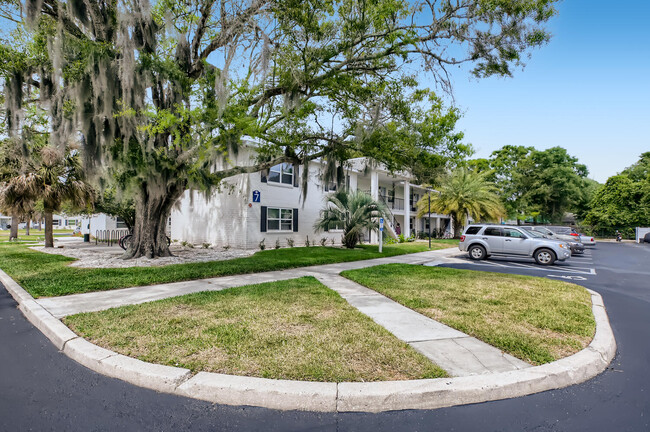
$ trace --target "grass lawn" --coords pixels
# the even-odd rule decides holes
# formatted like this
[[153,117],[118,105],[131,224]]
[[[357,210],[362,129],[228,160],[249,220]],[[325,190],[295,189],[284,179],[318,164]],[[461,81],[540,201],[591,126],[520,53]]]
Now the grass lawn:
[[[33,251],[25,246],[5,243],[0,245],[0,268],[8,274],[34,297],[70,295],[70,294],[198,279],[238,274],[252,273],[301,267],[314,265],[363,260],[419,252],[428,250],[428,245],[419,243],[406,243],[395,245],[385,245],[380,255],[377,246],[366,245],[352,250],[329,247],[304,247],[288,248],[260,251],[250,257],[219,261],[170,265],[169,266],[109,269],[97,269],[77,268],[66,266],[75,259],[62,256]],[[450,245],[432,243],[432,250],[448,247]]]
[[409,308],[477,338],[514,356],[535,365],[547,363],[580,351],[590,343],[596,330],[591,308],[590,294],[582,287],[564,282],[533,277],[444,268],[394,264],[363,269],[343,272],[343,276],[379,292]]
[[[44,229],[39,231],[38,229],[31,229],[29,237],[26,234],[26,229],[18,229],[18,242],[29,242],[31,243],[40,241],[44,241],[45,233]],[[56,229],[52,231],[54,236],[69,236],[72,234],[72,230],[60,229]],[[0,242],[8,242],[10,233],[10,230],[0,230]]]
[[298,279],[233,288],[218,292],[204,292],[148,303],[65,317],[64,322],[76,332],[93,343],[144,361],[188,368],[194,372],[204,371],[269,378],[328,382],[394,380],[444,377],[446,373],[410,347],[351,306],[337,294],[310,276]]

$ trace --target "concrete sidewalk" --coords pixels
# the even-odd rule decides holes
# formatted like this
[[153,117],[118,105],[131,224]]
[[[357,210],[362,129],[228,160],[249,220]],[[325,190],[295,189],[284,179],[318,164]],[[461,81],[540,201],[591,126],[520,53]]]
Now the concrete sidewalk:
[[479,340],[429,318],[399,304],[376,292],[336,274],[325,272],[315,275],[320,282],[339,293],[350,304],[385,328],[399,339],[406,342],[446,371],[452,376],[467,376],[524,369],[532,366]]
[[389,263],[420,264],[433,261],[437,262],[462,253],[456,248],[438,250],[376,259],[297,268],[286,270],[228,276],[198,280],[137,287],[39,299],[35,301],[57,318],[78,313],[98,311],[121,306],[136,304],[203,291],[216,291],[239,286],[291,279],[311,275],[315,272],[322,273],[337,274],[345,270],[359,269]]
[[[520,396],[579,383],[595,376],[605,369],[615,354],[616,345],[602,300],[597,293],[592,292],[592,309],[596,322],[596,333],[590,345],[580,352],[552,363],[534,367],[502,353],[497,349],[408,309],[373,291],[339,276],[340,271],[390,263],[418,264],[451,261],[460,251],[453,248],[442,250],[364,261],[309,267],[283,271],[225,277],[55,298],[35,300],[13,280],[0,270],[0,281],[16,300],[26,317],[68,356],[94,371],[151,389],[223,404],[260,406],[273,409],[351,412],[371,412],[408,409],[430,409]],[[293,278],[312,275],[337,292],[351,304],[409,344],[456,377],[424,380],[359,383],[333,383],[275,380],[201,372],[195,375],[186,369],[149,363],[127,357],[92,344],[75,334],[57,318],[82,311],[99,310],[122,305],[139,303],[206,290],[219,290],[231,287]]]
[[136,304],[203,291],[216,291],[234,287],[309,276],[314,276],[322,283],[340,294],[350,304],[385,328],[399,339],[406,342],[453,376],[464,376],[523,369],[530,365],[474,338],[422,315],[393,301],[378,293],[340,276],[341,271],[368,267],[390,263],[417,264],[445,261],[460,252],[454,248],[441,250],[362,261],[315,266],[286,270],[224,277],[82,294],[36,300],[37,303],[57,318],[81,312],[97,311],[124,305]]
[[309,276],[315,276],[320,282],[339,293],[350,304],[385,328],[399,339],[403,340],[453,376],[466,376],[523,369],[530,365],[472,337],[422,315],[393,301],[378,293],[340,276],[341,271],[392,263],[417,264],[447,262],[460,253],[456,248],[438,250],[370,260],[314,266],[287,270],[224,277],[82,294],[36,300],[36,302],[57,318],[82,312],[97,311],[119,306],[141,303],[203,291],[216,291],[234,287]]

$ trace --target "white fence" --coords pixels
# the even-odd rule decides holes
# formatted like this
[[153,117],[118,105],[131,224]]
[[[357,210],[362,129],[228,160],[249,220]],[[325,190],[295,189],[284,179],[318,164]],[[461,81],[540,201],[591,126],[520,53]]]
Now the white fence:
[[635,230],[636,234],[635,235],[637,244],[638,243],[639,243],[641,238],[642,239],[645,235],[646,233],[650,233],[650,227],[637,227]]

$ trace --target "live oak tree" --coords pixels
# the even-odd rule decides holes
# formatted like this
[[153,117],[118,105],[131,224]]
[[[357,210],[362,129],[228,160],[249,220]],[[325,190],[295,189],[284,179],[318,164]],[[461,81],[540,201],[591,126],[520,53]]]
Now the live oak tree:
[[588,171],[585,165],[579,163],[578,159],[568,154],[565,148],[555,147],[544,150],[537,150],[532,147],[506,145],[502,148],[493,152],[488,162],[491,169],[488,179],[493,180],[498,189],[509,217],[516,217],[518,221],[530,217],[535,220],[560,221],[565,212],[570,211],[584,214],[586,205],[590,201],[598,186],[596,182],[587,178]]
[[[350,0],[245,0],[217,2],[213,0],[159,0],[150,5],[146,0],[26,0],[24,17],[31,26],[49,26],[49,66],[11,77],[7,86],[12,112],[18,112],[17,93],[28,86],[39,86],[41,101],[49,107],[52,120],[52,144],[62,146],[80,133],[86,170],[98,179],[113,180],[136,199],[136,216],[132,245],[124,257],[169,255],[164,229],[173,204],[187,188],[209,191],[227,177],[263,170],[283,162],[302,164],[319,158],[326,162],[328,177],[340,172],[343,161],[354,156],[367,156],[394,169],[415,167],[430,154],[443,153],[450,140],[425,130],[423,122],[437,122],[435,103],[418,80],[422,74],[448,89],[450,67],[470,62],[475,76],[509,75],[531,48],[544,44],[550,38],[541,26],[554,15],[553,0],[364,1]],[[245,164],[233,164],[244,137],[254,142],[256,158]],[[303,170],[303,186],[307,181],[307,170]]]
[[578,159],[568,154],[567,150],[558,146],[541,151],[533,150],[528,157],[520,163],[515,174],[516,182],[520,185],[523,192],[522,198],[530,210],[539,212],[544,219],[556,222],[560,222],[565,212],[573,210],[580,202],[585,190],[585,183],[588,172],[586,165],[578,163]]
[[499,190],[503,202],[506,210],[509,216],[517,218],[518,222],[520,216],[528,212],[527,204],[524,199],[525,190],[522,183],[523,177],[518,174],[521,172],[520,163],[522,166],[530,155],[535,149],[532,147],[507,145],[493,152],[489,160],[489,164],[493,174],[488,176],[493,180]]

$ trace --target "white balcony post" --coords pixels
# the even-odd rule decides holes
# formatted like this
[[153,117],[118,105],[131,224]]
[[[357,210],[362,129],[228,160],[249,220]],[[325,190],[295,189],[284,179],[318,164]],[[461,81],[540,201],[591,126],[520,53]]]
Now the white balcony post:
[[410,185],[407,180],[404,183],[404,226],[402,232],[405,238],[408,238],[410,235],[410,210],[411,205],[410,200]]
[[[375,169],[371,173],[371,196],[373,200],[378,201],[379,199],[378,194],[379,190],[378,177],[378,173]],[[371,244],[378,244],[378,236],[376,231],[371,231],[371,239],[370,237]]]
[[356,191],[358,187],[358,180],[357,173],[351,173],[349,174],[350,178],[350,182],[349,187],[350,191]]

